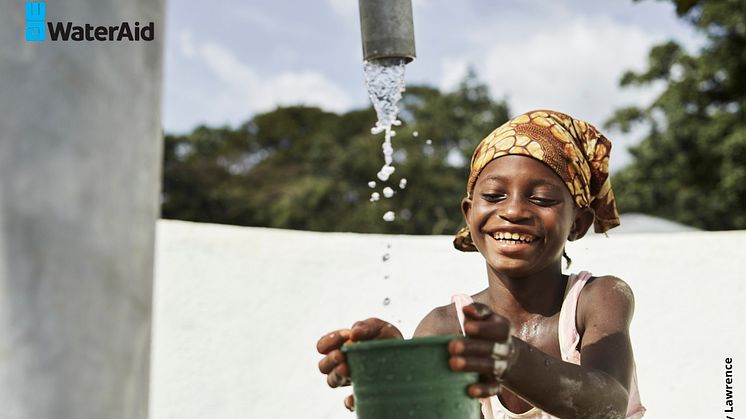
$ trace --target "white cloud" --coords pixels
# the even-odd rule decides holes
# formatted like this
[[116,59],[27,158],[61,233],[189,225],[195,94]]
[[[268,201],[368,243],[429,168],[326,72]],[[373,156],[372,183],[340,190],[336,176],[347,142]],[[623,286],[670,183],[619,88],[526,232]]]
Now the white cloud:
[[284,29],[282,22],[278,17],[267,13],[255,2],[240,1],[238,2],[229,3],[232,15],[255,28],[267,33],[275,33]]
[[350,0],[327,0],[328,4],[336,15],[342,18],[348,18],[352,17],[357,16],[358,12],[358,1]]
[[284,106],[301,104],[314,106],[333,111],[343,111],[350,108],[351,101],[344,90],[318,72],[306,70],[296,71],[288,71],[269,76],[260,75],[251,67],[243,62],[232,52],[222,45],[215,43],[195,44],[187,32],[180,39],[180,47],[184,56],[201,63],[214,75],[216,80],[212,81],[216,89],[194,88],[200,90],[200,94],[182,95],[185,99],[196,101],[192,105],[192,109],[200,109],[199,121],[210,124],[235,124],[243,122],[252,114],[271,110],[278,106]]
[[441,63],[441,79],[440,84],[445,90],[450,90],[458,86],[467,74],[470,63],[467,59],[459,58],[445,57]]
[[[358,1],[352,0],[327,0],[328,4],[337,16],[344,19],[356,18],[358,17],[359,9]],[[428,7],[430,3],[430,0],[413,0],[412,2],[413,14]]]
[[184,56],[188,58],[194,58],[196,55],[196,50],[195,48],[192,34],[188,31],[184,31],[179,34],[179,49]]
[[[659,39],[637,27],[625,25],[609,19],[579,16],[562,21],[561,25],[535,23],[529,27],[490,27],[480,28],[469,36],[476,48],[459,56],[444,58],[440,84],[445,89],[453,89],[463,77],[469,64],[476,68],[480,78],[488,84],[494,96],[501,97],[506,93],[513,115],[537,108],[553,109],[562,111],[600,126],[620,105],[649,103],[659,89],[621,89],[617,83],[625,70],[644,68],[648,51]],[[622,151],[616,153],[620,164],[624,164],[629,157]],[[631,138],[620,138],[618,149],[623,150]]]

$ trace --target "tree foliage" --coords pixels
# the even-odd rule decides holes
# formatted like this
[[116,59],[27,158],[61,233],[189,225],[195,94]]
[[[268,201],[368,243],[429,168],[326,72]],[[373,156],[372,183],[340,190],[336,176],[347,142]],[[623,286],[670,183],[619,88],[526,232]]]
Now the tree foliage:
[[705,45],[695,53],[689,53],[676,42],[670,41],[656,46],[650,50],[648,68],[641,73],[627,72],[621,79],[622,86],[650,86],[661,82],[666,88],[648,107],[630,107],[618,110],[607,124],[627,131],[636,123],[646,127],[646,137],[631,150],[634,160],[614,177],[613,181],[621,211],[649,213],[707,229],[746,229],[746,2],[737,0],[712,1],[674,0],[679,13],[705,37]]
[[[468,174],[468,162],[476,143],[508,118],[506,103],[492,101],[485,86],[471,73],[453,93],[444,93],[426,86],[409,87],[400,104],[402,125],[396,129],[394,163],[396,171],[387,183],[374,178],[383,163],[381,148],[382,135],[371,135],[370,128],[375,124],[375,114],[370,108],[337,114],[310,107],[286,107],[255,116],[237,129],[200,127],[186,135],[165,135],[162,215],[166,218],[243,225],[326,231],[374,232],[412,234],[451,234],[461,225],[460,203]],[[398,191],[393,198],[369,202],[372,189],[367,185],[370,180],[376,180],[376,191],[387,185]],[[390,223],[384,222],[381,217],[388,209],[397,212],[397,221]],[[397,187],[401,177],[409,180],[405,189]]]

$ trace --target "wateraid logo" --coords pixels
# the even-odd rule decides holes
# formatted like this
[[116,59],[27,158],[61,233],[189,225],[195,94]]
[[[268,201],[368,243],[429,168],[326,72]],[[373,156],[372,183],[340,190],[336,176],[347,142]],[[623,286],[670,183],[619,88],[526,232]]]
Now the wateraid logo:
[[46,17],[46,2],[40,2],[26,1],[26,41],[31,42],[37,42],[44,41],[46,37],[45,23]]
[[49,34],[49,40],[54,41],[132,41],[150,41],[154,39],[155,30],[153,21],[140,27],[140,22],[135,22],[133,26],[127,22],[123,22],[119,25],[97,26],[89,24],[75,25],[70,22],[46,22],[46,2],[28,0],[26,4],[26,31],[25,38],[27,42],[40,42],[46,40],[47,30]]

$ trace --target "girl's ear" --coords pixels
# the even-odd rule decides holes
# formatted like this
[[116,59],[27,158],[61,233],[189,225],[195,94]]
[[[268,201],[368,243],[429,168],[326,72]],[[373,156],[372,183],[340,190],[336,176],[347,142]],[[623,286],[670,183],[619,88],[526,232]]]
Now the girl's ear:
[[465,220],[465,221],[468,227],[469,224],[469,217],[470,211],[472,207],[472,200],[468,197],[466,197],[462,199],[461,204],[461,210]]
[[595,217],[594,212],[590,207],[585,208],[576,210],[575,218],[568,237],[568,241],[574,241],[584,237],[590,227],[593,223]]

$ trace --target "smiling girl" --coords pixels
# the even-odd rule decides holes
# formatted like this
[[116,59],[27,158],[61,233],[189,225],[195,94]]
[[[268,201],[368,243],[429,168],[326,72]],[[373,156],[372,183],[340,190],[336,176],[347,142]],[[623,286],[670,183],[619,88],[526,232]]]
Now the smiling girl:
[[[641,418],[645,411],[639,400],[629,328],[634,309],[633,293],[625,282],[613,276],[594,276],[587,272],[563,276],[561,266],[566,241],[580,240],[592,225],[599,234],[620,224],[608,175],[610,142],[591,125],[559,112],[540,110],[520,115],[495,130],[478,144],[471,161],[471,172],[461,207],[467,226],[458,233],[453,245],[460,251],[480,251],[486,262],[488,288],[472,296],[456,294],[449,305],[435,308],[420,323],[413,336],[465,334],[467,338],[449,342],[451,370],[480,372],[480,382],[469,387],[468,394],[481,400],[484,418]],[[349,371],[340,348],[344,342],[403,337],[396,327],[380,319],[369,319],[321,337],[316,348],[325,356],[318,365],[331,388],[349,384]],[[345,406],[353,408],[353,397],[346,398]]]

